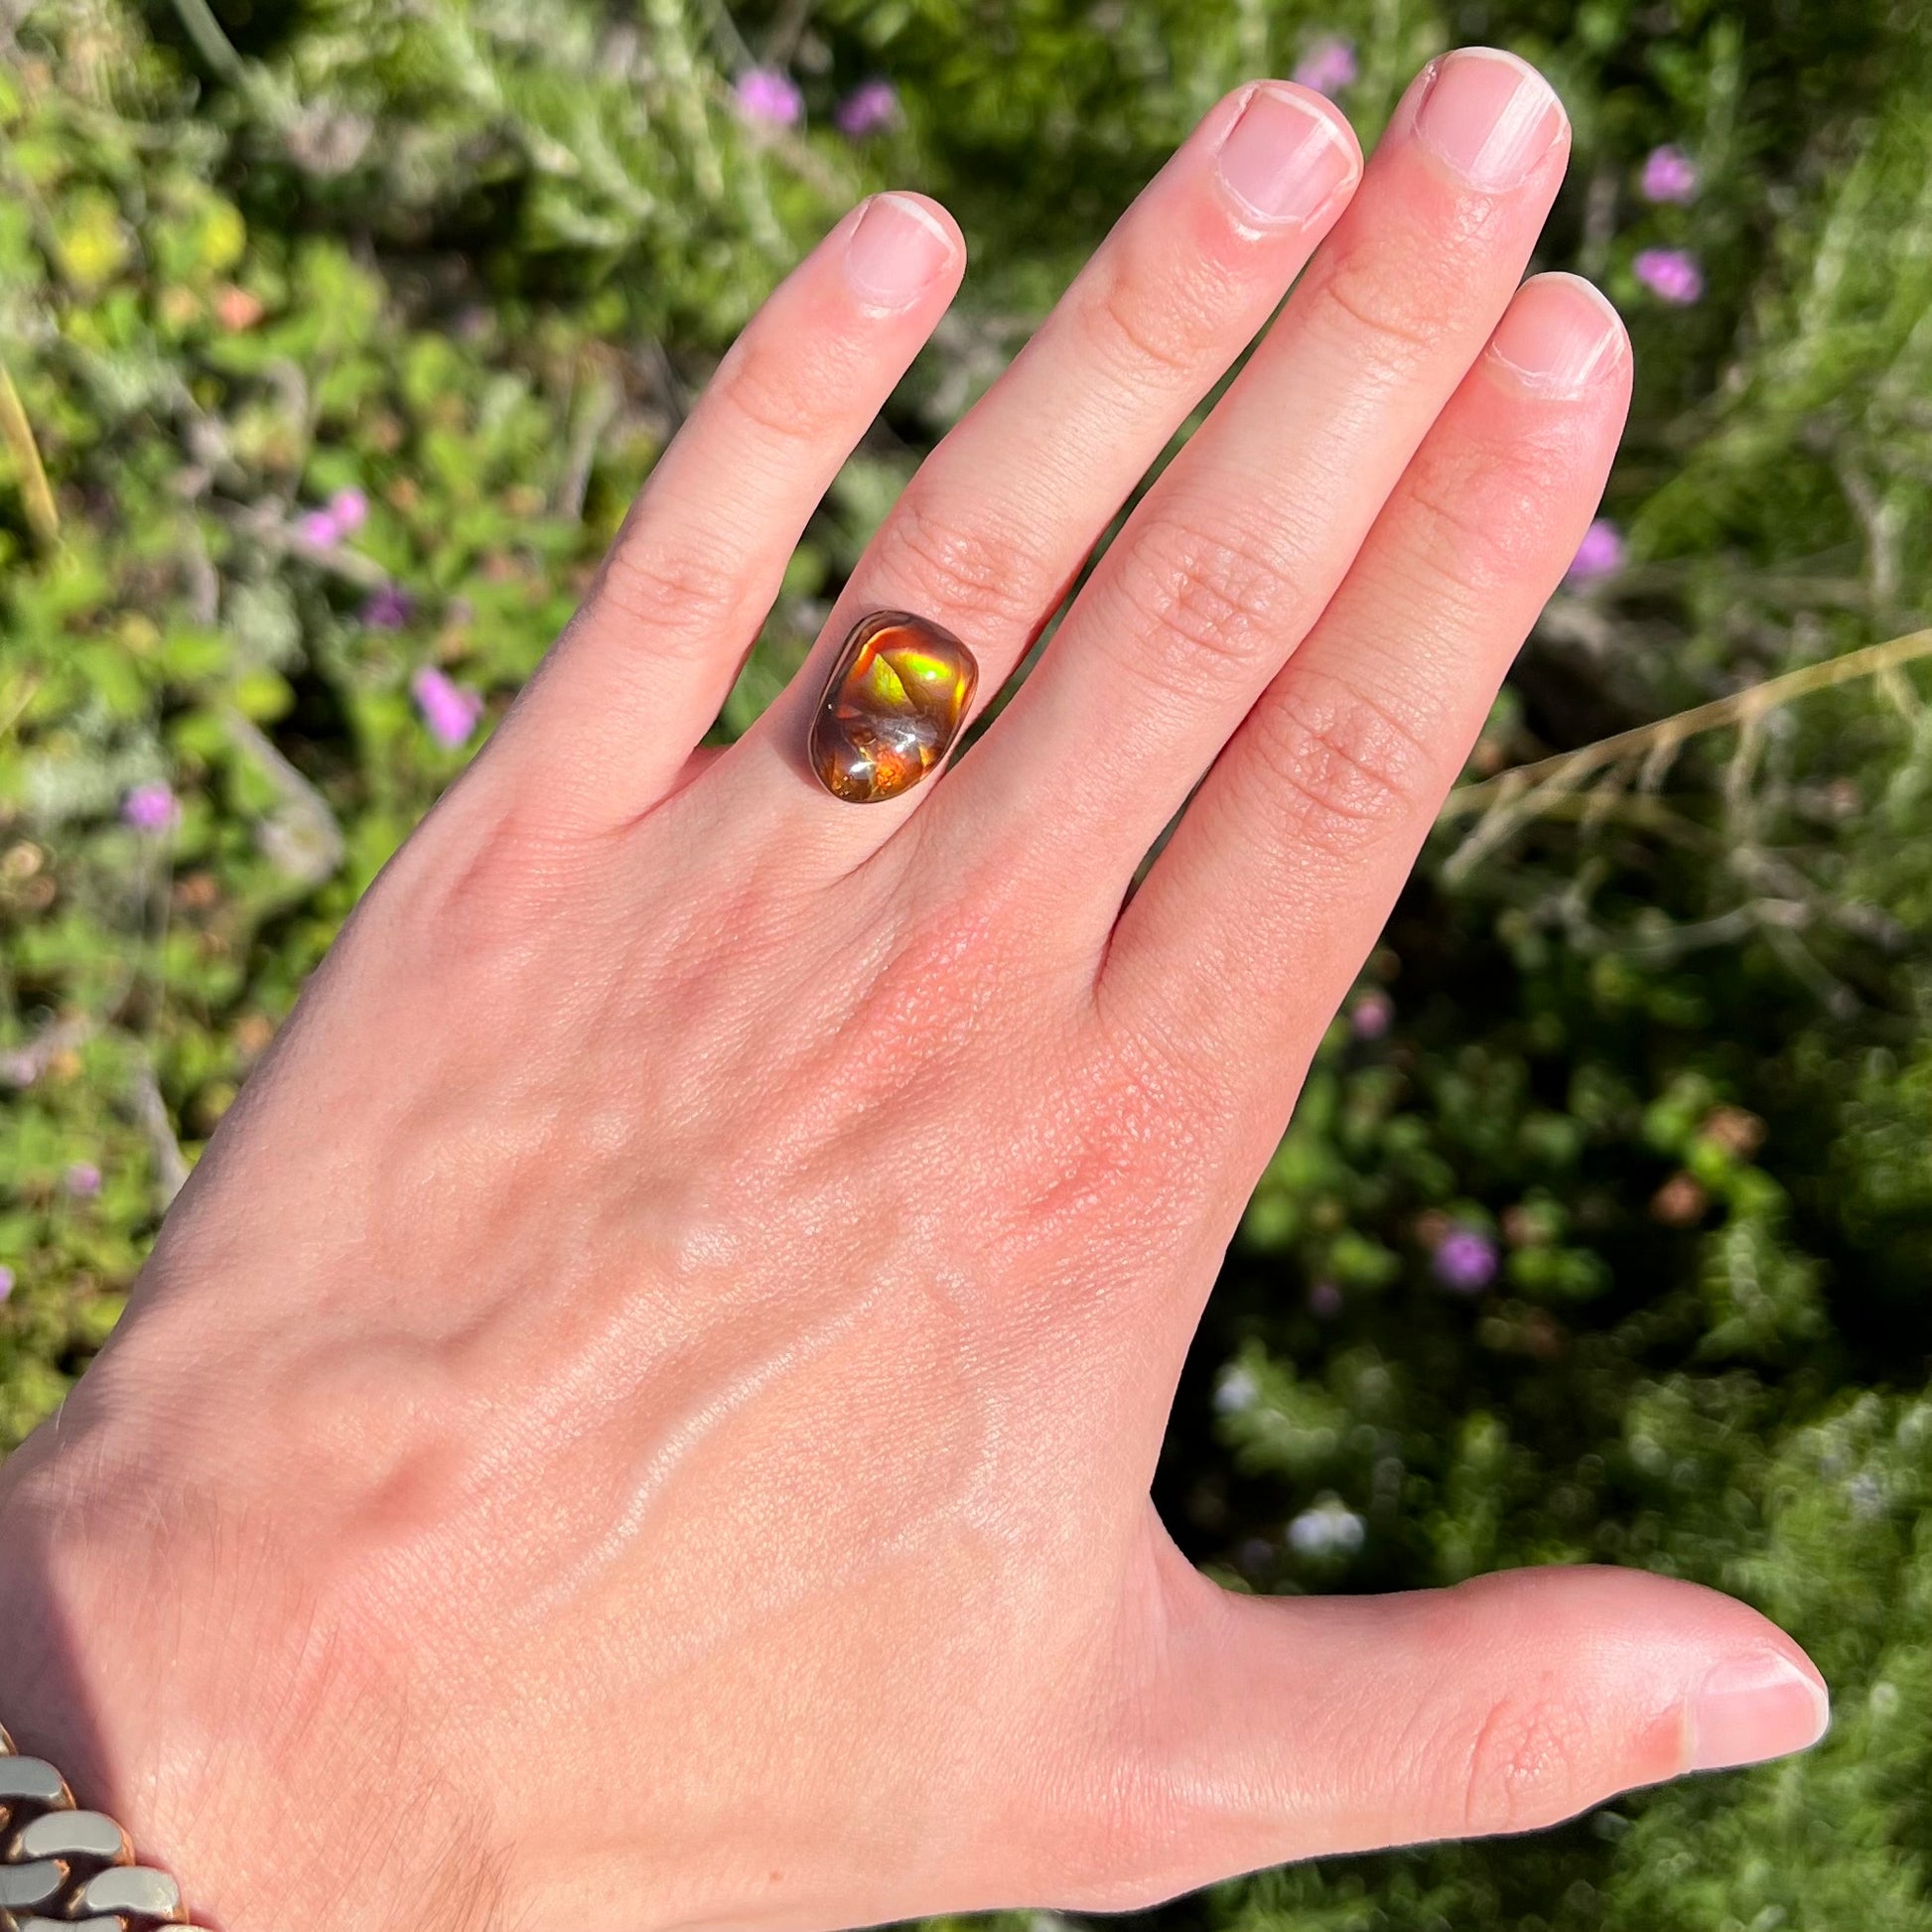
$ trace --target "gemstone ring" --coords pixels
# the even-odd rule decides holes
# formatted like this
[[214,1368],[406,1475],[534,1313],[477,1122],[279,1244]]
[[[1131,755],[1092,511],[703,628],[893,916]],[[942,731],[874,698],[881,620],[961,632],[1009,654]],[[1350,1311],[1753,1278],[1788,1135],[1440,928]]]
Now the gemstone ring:
[[969,648],[941,626],[908,613],[883,610],[864,617],[849,633],[833,667],[812,723],[809,750],[811,767],[829,792],[849,802],[877,802],[899,795],[925,777],[943,759],[955,740],[976,688],[979,669]]

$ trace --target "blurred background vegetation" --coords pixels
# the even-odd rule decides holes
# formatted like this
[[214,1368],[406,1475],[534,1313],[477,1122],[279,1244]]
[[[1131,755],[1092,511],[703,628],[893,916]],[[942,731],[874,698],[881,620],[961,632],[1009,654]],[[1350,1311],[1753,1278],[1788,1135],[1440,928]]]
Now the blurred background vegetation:
[[1914,629],[1932,605],[1932,24],[1897,0],[0,0],[0,1447],[48,1413],[110,1327],[159,1215],[352,901],[527,675],[709,366],[773,280],[855,196],[896,182],[945,199],[974,251],[962,299],[818,516],[719,730],[740,730],[800,659],[844,574],[919,457],[997,373],[1107,225],[1213,97],[1249,74],[1299,71],[1335,94],[1371,141],[1416,67],[1460,39],[1509,45],[1547,69],[1576,121],[1576,164],[1538,263],[1596,276],[1625,309],[1638,346],[1636,414],[1598,525],[1543,621],[1252,1204],[1180,1392],[1160,1500],[1189,1551],[1238,1587],[1290,1592],[1431,1585],[1521,1562],[1609,1560],[1699,1579],[1749,1597],[1803,1638],[1836,1687],[1833,1736],[1804,1760],[1630,1798],[1539,1839],[1323,1863],[1229,1885],[1156,1916],[1220,1932],[1931,1928],[1932,1608],[1932,685]]

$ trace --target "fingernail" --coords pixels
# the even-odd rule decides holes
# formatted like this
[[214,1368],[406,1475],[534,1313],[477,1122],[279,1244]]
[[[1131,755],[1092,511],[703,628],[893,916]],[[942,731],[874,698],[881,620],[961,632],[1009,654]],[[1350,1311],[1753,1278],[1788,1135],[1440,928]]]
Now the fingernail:
[[1829,1698],[1821,1683],[1785,1656],[1774,1652],[1761,1652],[1729,1660],[1712,1669],[1697,1690],[1689,1706],[1689,1769],[1710,1770],[1757,1762],[1806,1748],[1822,1737],[1829,1722]]
[[907,196],[883,192],[870,200],[848,241],[845,264],[849,282],[864,301],[880,308],[901,309],[913,302],[951,262],[955,248],[952,236],[924,205]]
[[1290,89],[1257,86],[1223,143],[1217,160],[1223,182],[1247,213],[1264,221],[1311,220],[1357,175],[1360,166],[1353,150],[1325,113]]
[[1414,130],[1423,143],[1473,186],[1486,192],[1503,192],[1521,185],[1545,156],[1565,125],[1565,114],[1548,82],[1523,61],[1495,49],[1461,49],[1442,59],[1427,72]]
[[1552,274],[1539,277],[1519,292],[1490,342],[1491,353],[1528,387],[1545,393],[1580,395],[1613,365],[1623,348],[1624,333],[1616,311],[1599,291],[1578,276]]

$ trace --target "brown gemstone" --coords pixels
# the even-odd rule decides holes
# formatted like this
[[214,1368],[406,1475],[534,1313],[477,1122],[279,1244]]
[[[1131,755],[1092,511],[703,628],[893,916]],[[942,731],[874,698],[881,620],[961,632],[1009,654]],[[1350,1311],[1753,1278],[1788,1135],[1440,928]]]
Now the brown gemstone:
[[873,802],[897,796],[914,785],[941,761],[954,741],[977,684],[977,664],[966,646],[942,627],[903,612],[877,612],[862,620],[849,635],[830,676],[812,728],[809,759],[818,777],[835,796],[854,802]]

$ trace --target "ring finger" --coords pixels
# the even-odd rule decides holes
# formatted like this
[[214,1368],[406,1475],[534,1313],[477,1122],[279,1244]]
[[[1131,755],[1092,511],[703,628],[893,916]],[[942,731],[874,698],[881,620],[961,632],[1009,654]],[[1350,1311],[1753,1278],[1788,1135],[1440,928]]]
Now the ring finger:
[[838,810],[810,774],[802,749],[831,664],[855,621],[873,609],[908,609],[956,633],[977,656],[982,705],[1018,663],[1119,506],[1194,406],[1260,329],[1360,179],[1360,151],[1339,111],[1311,91],[1273,80],[1246,87],[1218,104],[1125,215],[1020,356],[925,462],[865,553],[799,677],[712,773],[720,809],[768,838],[772,812],[786,813],[789,850],[802,838],[824,839],[842,867],[879,845],[916,801],[915,794],[862,813]]

